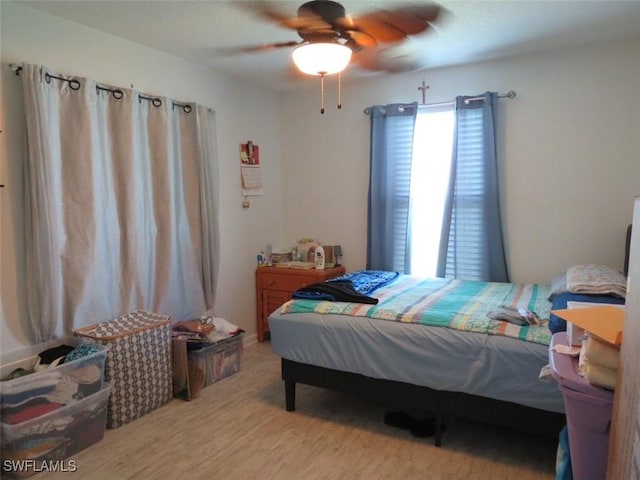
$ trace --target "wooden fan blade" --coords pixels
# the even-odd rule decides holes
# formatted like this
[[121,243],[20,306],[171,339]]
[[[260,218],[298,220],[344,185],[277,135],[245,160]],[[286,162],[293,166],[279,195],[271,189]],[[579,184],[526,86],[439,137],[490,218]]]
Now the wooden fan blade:
[[364,50],[362,51],[353,53],[351,58],[351,62],[357,64],[361,68],[372,71],[387,71],[381,64],[378,60],[377,55],[369,50]]
[[284,42],[269,44],[250,46],[244,47],[240,47],[240,52],[251,53],[267,51],[275,49],[296,46],[302,42],[294,41],[287,41],[289,42]]
[[228,56],[246,53],[257,53],[282,48],[296,46],[303,42],[293,41],[285,42],[278,43],[257,45],[234,47],[221,47],[212,49],[214,56]]
[[373,71],[388,71],[386,66],[379,58],[376,52],[372,50],[363,50],[363,51],[352,54],[352,62],[357,64],[362,69]]
[[396,12],[411,15],[417,17],[428,23],[435,23],[441,16],[446,10],[442,7],[436,4],[429,4],[425,5],[417,5],[396,9],[398,10],[391,10]]
[[406,32],[397,27],[388,23],[372,14],[353,20],[352,30],[362,32],[367,34],[374,38],[379,43],[389,43],[401,41],[406,37]]
[[375,11],[357,18],[346,17],[339,22],[340,26],[347,30],[353,30],[369,34],[380,43],[388,43],[399,42],[408,36],[421,33],[429,28],[429,24],[434,22],[440,15],[442,8],[434,4],[414,6]]
[[410,35],[418,34],[426,30],[430,25],[422,18],[413,14],[402,11],[381,11],[376,14],[375,18],[384,23],[396,27],[404,32],[405,34]]
[[375,38],[367,33],[355,30],[347,30],[346,33],[348,35],[349,39],[346,46],[351,46],[350,43],[353,42],[356,44],[351,49],[372,48],[378,44]]
[[420,59],[416,45],[406,42],[388,47],[379,47],[355,52],[352,56],[352,61],[358,64],[361,68],[372,71],[379,71],[396,73],[414,71],[424,67]]

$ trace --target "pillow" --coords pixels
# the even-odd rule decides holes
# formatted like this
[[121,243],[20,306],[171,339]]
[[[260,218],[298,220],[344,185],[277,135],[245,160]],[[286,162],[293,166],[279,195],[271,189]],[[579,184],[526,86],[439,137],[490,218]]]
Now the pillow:
[[[567,302],[571,301],[592,303],[597,304],[605,303],[616,304],[624,304],[625,300],[619,297],[607,295],[577,294],[569,292],[565,292],[556,295],[553,299],[551,310],[559,310],[567,308]],[[550,314],[548,326],[551,333],[566,331],[567,328],[565,320],[551,313]]]
[[609,294],[618,296],[624,298],[626,297],[626,287],[627,281],[626,276],[613,267],[602,265],[584,264],[570,267],[567,271],[566,285],[569,292],[580,294]]
[[566,272],[555,277],[551,282],[550,289],[547,299],[551,301],[555,295],[563,293],[567,291],[566,280],[567,277]]

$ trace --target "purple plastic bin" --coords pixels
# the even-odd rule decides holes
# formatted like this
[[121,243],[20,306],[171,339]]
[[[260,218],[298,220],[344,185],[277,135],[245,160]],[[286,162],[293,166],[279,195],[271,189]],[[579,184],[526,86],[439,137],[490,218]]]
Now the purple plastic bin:
[[549,352],[549,359],[553,377],[558,381],[564,398],[569,440],[569,446],[573,476],[574,480],[602,480],[606,478],[609,437],[613,399],[613,392],[609,390],[592,385],[578,373],[578,359],[574,357],[557,353],[552,349],[556,345],[568,345],[568,340],[565,331],[553,335]]

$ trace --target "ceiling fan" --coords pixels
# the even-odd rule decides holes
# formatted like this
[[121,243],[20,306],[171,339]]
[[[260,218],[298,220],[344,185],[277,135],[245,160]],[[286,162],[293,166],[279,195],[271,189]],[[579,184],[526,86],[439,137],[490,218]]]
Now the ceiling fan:
[[[251,7],[263,17],[285,28],[297,31],[300,40],[261,45],[242,48],[242,52],[257,52],[280,48],[295,47],[292,53],[293,62],[302,73],[321,76],[323,81],[325,76],[341,72],[352,62],[367,70],[392,72],[412,70],[421,66],[414,63],[416,59],[401,50],[389,54],[388,48],[400,45],[410,37],[425,32],[444,12],[443,8],[435,4],[425,2],[371,11],[355,17],[347,14],[345,9],[339,2],[328,0],[312,0],[300,5],[295,16],[288,15],[276,8],[271,2],[251,2]],[[324,105],[320,112],[324,113]],[[342,107],[339,100],[338,108]]]
[[[377,61],[376,56],[384,50],[384,46],[401,42],[412,36],[425,32],[442,14],[444,9],[437,4],[423,2],[386,9],[374,10],[356,17],[347,14],[345,9],[339,2],[328,0],[312,0],[301,5],[297,10],[297,15],[290,16],[277,9],[269,2],[251,2],[251,6],[262,16],[288,29],[296,30],[301,40],[269,44],[243,48],[244,52],[255,52],[277,48],[296,47],[293,54],[294,62],[305,73],[316,75],[336,73],[344,69],[352,58],[363,68],[370,70],[396,71],[398,67],[389,62]],[[343,56],[348,57],[336,66],[329,61],[320,59],[321,48],[305,48],[317,44],[334,46],[333,55],[339,56],[341,50]],[[319,70],[325,65],[327,70]]]

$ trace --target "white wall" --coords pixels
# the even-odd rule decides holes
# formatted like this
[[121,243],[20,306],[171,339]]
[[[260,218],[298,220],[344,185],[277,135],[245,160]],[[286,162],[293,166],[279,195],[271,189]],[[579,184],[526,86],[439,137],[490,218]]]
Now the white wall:
[[489,90],[503,93],[513,89],[518,93],[516,99],[500,101],[499,153],[503,200],[502,205],[511,280],[518,282],[547,282],[570,265],[578,263],[604,263],[622,268],[626,226],[631,222],[633,200],[640,192],[640,42],[594,46],[409,74],[378,77],[343,85],[343,109],[336,110],[336,85],[328,79],[326,115],[319,115],[319,89],[290,93],[282,98],[282,167],[288,179],[284,184],[286,236],[292,240],[310,235],[327,244],[342,243],[345,263],[348,269],[364,268],[367,218],[369,118],[362,112],[369,105],[422,100],[418,87],[424,78],[429,86],[427,102],[449,101],[459,94],[475,95]]
[[[640,96],[640,42],[591,47],[442,69],[349,82],[347,73],[343,87],[343,110],[335,110],[335,78],[327,81],[326,115],[320,115],[319,83],[308,90],[289,92],[282,96],[238,79],[218,74],[192,63],[13,3],[0,2],[1,37],[0,182],[7,186],[0,190],[0,350],[3,360],[29,343],[25,309],[22,166],[24,137],[19,80],[5,64],[26,62],[44,64],[61,72],[89,77],[108,84],[130,86],[142,91],[208,105],[217,112],[221,183],[221,268],[215,313],[241,326],[251,335],[255,334],[254,256],[269,242],[284,247],[310,235],[327,244],[342,243],[348,270],[365,266],[369,122],[362,109],[373,104],[419,100],[418,86],[424,78],[430,86],[428,102],[448,101],[459,94],[517,90],[517,99],[500,101],[502,135],[499,144],[503,185],[503,211],[512,280],[545,282],[571,264],[591,262],[622,266],[625,227],[631,220],[633,198],[640,193]],[[265,196],[251,199],[251,209],[242,211],[237,145],[250,139],[260,145]]]
[[[255,335],[255,256],[269,242],[280,243],[282,228],[282,209],[280,155],[279,95],[239,79],[217,74],[200,66],[154,50],[15,4],[1,2],[1,90],[2,106],[0,110],[0,182],[7,185],[0,190],[1,200],[1,269],[0,350],[4,361],[30,343],[26,317],[24,270],[23,148],[24,130],[21,103],[20,80],[6,64],[26,62],[45,65],[63,73],[80,75],[108,84],[135,87],[138,91],[171,97],[179,101],[193,101],[213,108],[216,112],[221,194],[220,217],[221,243],[221,266],[215,313],[246,329],[248,335]],[[251,198],[251,209],[243,211],[240,186],[239,145],[250,139],[260,146],[265,196]]]

